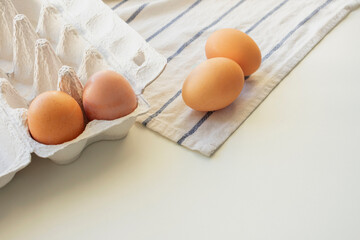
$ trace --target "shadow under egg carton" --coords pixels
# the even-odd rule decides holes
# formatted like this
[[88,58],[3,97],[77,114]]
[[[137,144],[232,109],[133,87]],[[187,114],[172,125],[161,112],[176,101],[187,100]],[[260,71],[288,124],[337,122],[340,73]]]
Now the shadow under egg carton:
[[[141,95],[143,88],[157,77],[162,71],[166,64],[166,59],[155,50],[109,8],[99,0],[87,0],[85,5],[82,0],[0,0],[0,129],[1,133],[0,140],[0,187],[4,186],[20,170],[30,163],[32,153],[44,158],[49,158],[59,164],[69,163],[76,159],[87,145],[100,140],[111,140],[125,137],[137,116],[146,112],[150,107]],[[30,136],[27,125],[27,109],[31,101],[40,93],[51,90],[61,90],[72,96],[82,107],[82,96],[83,86],[89,77],[98,70],[111,69],[118,72],[127,78],[138,97],[138,107],[130,115],[111,121],[105,121],[95,120],[88,123],[83,133],[73,140],[59,145],[45,145],[37,142]]]

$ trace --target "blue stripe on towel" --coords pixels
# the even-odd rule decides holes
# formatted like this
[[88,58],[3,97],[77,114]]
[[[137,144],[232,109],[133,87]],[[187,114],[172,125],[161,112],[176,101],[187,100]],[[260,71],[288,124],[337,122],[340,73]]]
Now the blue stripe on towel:
[[269,12],[257,22],[246,31],[245,33],[248,34],[252,31],[261,23],[274,13],[281,8],[284,4],[288,2],[290,0],[286,0],[284,1],[274,8],[274,9]]
[[178,97],[179,97],[182,91],[180,89],[176,94],[167,101],[159,110],[150,116],[145,120],[141,123],[145,126],[147,126],[147,125],[151,120],[157,116],[171,103]]
[[112,6],[112,10],[115,10],[116,9],[123,4],[129,0],[124,0],[120,2],[113,7]]
[[[326,2],[316,9],[308,16],[302,21],[291,31],[264,57],[263,56],[262,62],[266,61],[271,55],[279,49],[290,36],[294,33],[309,20],[314,16],[323,8],[333,1],[334,0],[327,0]],[[211,112],[207,112],[195,125],[194,127],[180,138],[177,143],[181,145],[184,141],[187,138],[196,132],[199,127],[214,113],[212,110]]]
[[207,112],[191,130],[189,131],[178,140],[177,143],[181,145],[184,140],[188,137],[190,136],[197,131],[197,130],[213,113],[213,111],[209,111],[211,112]]
[[179,19],[182,17],[188,12],[200,3],[203,0],[198,0],[194,3],[184,11],[178,15],[178,16],[173,19],[168,23],[153,34],[145,40],[148,42],[150,41],[166,29],[173,24]]
[[174,58],[180,54],[185,48],[197,39],[208,29],[212,27],[218,23],[225,17],[229,14],[244,2],[247,0],[241,0],[222,15],[217,19],[209,25],[202,29],[196,34],[188,41],[181,46],[174,54],[169,57],[168,57],[167,61],[169,62]]
[[[241,0],[226,12],[213,22],[209,25],[201,30],[188,41],[181,46],[174,54],[167,59],[168,63],[169,62],[175,57],[178,55],[189,45],[204,33],[206,30],[215,25],[222,20],[225,16],[229,14],[235,9],[242,4],[245,0]],[[158,116],[164,109],[180,95],[182,91],[181,92],[181,88],[177,93],[164,104],[158,111],[151,115],[144,121],[141,123],[145,126],[154,118]]]
[[293,32],[294,33],[302,26],[314,16],[323,8],[327,6],[329,3],[333,1],[334,0],[328,0],[316,9],[308,16],[302,21],[291,31],[273,48],[270,52],[263,57],[263,61],[267,60],[271,55],[275,52],[285,43],[288,38],[292,36]]
[[[182,90],[181,89],[171,98],[157,111],[155,113],[151,115],[145,120],[141,123],[145,126],[154,118],[158,116],[163,110],[165,110],[168,105],[169,105],[181,94]],[[255,29],[260,23],[264,21],[269,17],[283,6],[289,0],[286,0],[284,1],[269,12],[257,22],[253,25],[247,30],[244,32],[248,33]]]
[[142,5],[128,18],[130,19],[126,20],[126,24],[127,22],[128,24],[134,20],[138,15],[149,3],[146,3]]

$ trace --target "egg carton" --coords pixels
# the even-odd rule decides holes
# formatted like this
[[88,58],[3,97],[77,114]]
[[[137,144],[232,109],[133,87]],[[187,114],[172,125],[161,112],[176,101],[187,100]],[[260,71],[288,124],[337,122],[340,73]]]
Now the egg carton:
[[[138,34],[131,28],[100,0],[0,0],[0,178],[0,188],[9,182],[17,172],[29,164],[33,153],[43,158],[48,158],[58,164],[66,164],[75,160],[86,146],[96,141],[119,139],[125,137],[138,116],[145,113],[150,107],[141,94],[145,86],[155,79],[162,71],[166,64],[166,59],[158,53]],[[83,133],[73,140],[59,145],[44,145],[34,140],[29,133],[27,122],[27,110],[31,101],[40,93],[51,90],[61,90],[71,95],[81,106],[83,86],[91,75],[95,72],[106,69],[113,70],[123,75],[129,82],[133,88],[138,98],[138,107],[130,115],[111,121],[95,120],[88,123]]]

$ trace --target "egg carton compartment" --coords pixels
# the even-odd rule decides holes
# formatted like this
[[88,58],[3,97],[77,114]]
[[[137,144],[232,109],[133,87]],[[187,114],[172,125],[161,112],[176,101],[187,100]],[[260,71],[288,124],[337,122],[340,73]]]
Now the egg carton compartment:
[[[141,94],[145,86],[155,79],[162,71],[166,64],[166,59],[155,50],[109,8],[99,0],[87,0],[85,5],[82,0],[0,0],[0,129],[2,133],[0,140],[0,187],[6,184],[14,175],[18,171],[30,163],[32,153],[44,158],[49,158],[59,164],[69,163],[76,159],[84,148],[95,141],[119,139],[125,137],[137,116],[146,112],[150,107]],[[138,105],[134,112],[124,117],[110,121],[95,120],[88,123],[84,131],[74,140],[58,145],[45,145],[36,141],[30,136],[27,124],[27,110],[30,103],[36,96],[45,91],[56,90],[64,91],[70,95],[82,106],[82,96],[83,86],[91,75],[99,70],[111,69],[123,75],[129,82],[137,95]]]

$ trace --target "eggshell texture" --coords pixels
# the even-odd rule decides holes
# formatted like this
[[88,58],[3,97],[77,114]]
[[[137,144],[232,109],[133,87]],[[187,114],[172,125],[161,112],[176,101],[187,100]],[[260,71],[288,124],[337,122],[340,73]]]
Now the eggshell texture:
[[240,65],[243,71],[245,76],[248,76],[255,72],[261,65],[261,58],[262,60],[260,49],[252,38],[246,34],[238,30],[234,29],[227,28],[225,29],[221,29],[213,33],[208,39],[206,43],[205,49],[206,55],[208,59],[216,57],[224,57],[232,59]]
[[89,78],[84,88],[83,95],[83,104],[86,115],[90,121],[95,119],[100,120],[113,120],[128,115],[136,109],[137,105],[137,98],[131,86],[123,76],[113,71],[107,70],[105,71],[101,71],[96,73]]
[[187,105],[193,109],[199,111],[213,111],[221,109],[231,104],[238,96],[243,88],[244,82],[244,75],[240,66],[232,60],[227,58],[213,58],[208,60],[207,60],[196,67],[190,74],[183,84],[182,92],[182,96],[185,103]]
[[82,110],[77,102],[69,95],[60,91],[48,91],[37,96],[30,105],[27,113],[29,130],[33,138],[38,142],[49,145],[54,145],[63,143],[74,139],[84,131],[84,122]]

